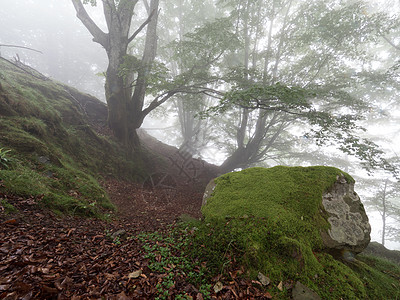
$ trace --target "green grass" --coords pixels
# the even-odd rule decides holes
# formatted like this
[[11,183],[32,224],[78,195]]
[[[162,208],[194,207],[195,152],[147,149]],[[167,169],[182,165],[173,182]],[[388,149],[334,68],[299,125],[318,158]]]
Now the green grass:
[[24,197],[30,197],[41,198],[40,205],[51,209],[59,213],[100,217],[103,211],[112,211],[115,209],[104,190],[93,177],[86,173],[67,166],[58,167],[50,166],[43,168],[34,165],[28,166],[18,161],[15,168],[11,170],[0,170],[0,176],[3,192]]

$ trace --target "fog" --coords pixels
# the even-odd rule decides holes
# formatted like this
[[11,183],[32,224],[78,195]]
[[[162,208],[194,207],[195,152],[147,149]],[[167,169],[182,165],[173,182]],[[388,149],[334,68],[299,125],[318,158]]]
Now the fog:
[[[104,87],[108,60],[106,50],[93,40],[92,36],[79,19],[71,2],[67,0],[1,0],[0,15],[0,52],[2,57],[14,60],[19,60],[55,80],[65,83],[106,102]],[[338,68],[333,64],[325,70],[326,74],[315,82],[322,83],[330,80],[351,90],[351,95],[358,97],[370,105],[370,113],[359,123],[367,129],[358,133],[372,140],[383,149],[385,158],[398,164],[400,144],[400,113],[398,63],[400,48],[400,39],[398,35],[398,25],[392,24],[387,32],[373,38],[367,36],[364,48],[360,46],[360,57],[356,57],[356,52],[350,53],[345,49],[339,49],[337,54],[329,52],[330,57],[321,52],[325,45],[319,45],[315,40],[311,46],[305,41],[303,47],[304,53],[294,54],[290,45],[286,48],[287,54],[275,62],[265,63],[265,69],[272,70],[278,79],[299,82],[308,76],[313,79],[320,75],[319,65],[313,62],[307,70],[306,64],[311,52],[322,57],[321,64],[332,56],[338,61]],[[387,172],[373,170],[370,174],[362,168],[362,160],[339,152],[333,143],[318,147],[306,137],[304,130],[309,127],[293,123],[284,128],[286,136],[296,153],[283,151],[283,142],[261,162],[251,163],[250,165],[272,166],[280,164],[289,165],[332,165],[346,170],[358,180],[365,180],[364,184],[355,185],[362,200],[372,196],[388,177],[394,185],[396,179]],[[161,3],[159,27],[157,60],[168,69],[168,76],[172,77],[183,72],[182,62],[175,58],[172,50],[168,46],[171,41],[182,39],[183,35],[218,15],[223,16],[224,12],[215,8],[197,8],[196,19],[182,21],[191,11],[172,6],[173,2]],[[213,116],[193,127],[198,134],[195,138],[189,137],[195,149],[193,154],[215,164],[222,164],[235,149],[237,119],[242,117],[242,113],[235,111],[219,116]],[[185,108],[185,96],[176,95],[146,117],[141,127],[165,143],[180,147],[185,142],[179,110]],[[389,14],[394,23],[399,22],[399,1],[369,1],[364,10],[365,17],[380,10]],[[372,226],[372,239],[380,242],[381,216],[370,206],[367,210]],[[103,31],[108,30],[100,2],[97,7],[85,6],[91,16]],[[269,37],[256,28],[248,36],[257,39],[248,49],[255,51],[266,47]],[[235,65],[243,53],[232,51],[222,62],[208,70],[209,74],[221,72],[224,63]],[[198,112],[218,103],[218,97],[211,93],[201,98],[203,105],[191,104]],[[132,28],[136,30],[146,19],[145,8],[140,0],[138,12],[134,17]],[[130,54],[140,57],[144,42],[143,31],[131,45]],[[256,112],[249,114],[248,136],[254,136],[259,119]],[[266,22],[264,28],[272,27],[271,32],[278,36],[284,21]],[[386,240],[386,248],[400,250],[400,242]],[[259,66],[254,55],[246,63],[248,68]],[[390,201],[400,207],[400,189]],[[216,90],[228,88],[230,84],[213,83]],[[388,223],[398,230],[400,226],[394,218],[389,218]],[[192,110],[189,114],[194,125],[200,120]],[[299,9],[303,1],[295,1],[294,10]],[[146,99],[151,102],[151,93],[158,93],[155,88]],[[311,18],[301,26],[310,26]],[[23,46],[36,51],[9,46]],[[344,1],[331,1],[333,6]],[[394,238],[400,240],[400,230]],[[356,38],[347,44],[359,42]],[[280,43],[271,44],[277,49]],[[273,70],[278,64],[281,69]],[[373,73],[379,71],[380,76]],[[259,50],[261,56],[265,53]],[[176,1],[176,5],[183,2]]]

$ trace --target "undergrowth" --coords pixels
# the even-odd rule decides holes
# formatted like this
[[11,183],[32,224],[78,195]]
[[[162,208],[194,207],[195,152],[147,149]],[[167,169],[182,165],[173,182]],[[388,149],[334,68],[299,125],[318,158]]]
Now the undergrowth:
[[[173,228],[167,233],[161,233],[157,232],[151,233],[141,233],[136,238],[143,243],[142,249],[145,258],[149,260],[149,267],[151,271],[164,275],[157,284],[156,288],[158,295],[157,299],[170,299],[173,293],[174,288],[179,290],[179,286],[184,282],[188,282],[196,286],[204,299],[210,299],[211,285],[210,283],[211,275],[207,262],[193,257],[186,252],[190,247],[190,239],[188,233],[188,229],[183,226]],[[192,299],[188,294],[183,292],[178,294],[174,294],[174,299]]]

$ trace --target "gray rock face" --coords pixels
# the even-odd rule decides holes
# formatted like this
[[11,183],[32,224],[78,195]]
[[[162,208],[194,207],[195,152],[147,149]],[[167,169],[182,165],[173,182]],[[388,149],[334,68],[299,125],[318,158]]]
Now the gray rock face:
[[347,182],[344,176],[340,176],[330,190],[325,193],[322,198],[322,204],[328,216],[327,220],[330,223],[331,227],[328,231],[321,234],[324,244],[328,249],[337,250],[347,250],[356,253],[362,252],[366,248],[370,241],[370,235],[371,229],[367,215],[358,195],[354,191],[354,184]]
[[320,300],[321,298],[313,291],[299,282],[296,282],[296,284],[292,291],[292,299],[297,300]]

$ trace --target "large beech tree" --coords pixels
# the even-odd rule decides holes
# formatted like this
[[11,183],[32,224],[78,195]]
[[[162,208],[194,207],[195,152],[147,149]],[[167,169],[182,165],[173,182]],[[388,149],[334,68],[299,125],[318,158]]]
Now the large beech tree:
[[[157,47],[157,24],[159,12],[159,0],[143,0],[147,13],[147,19],[135,30],[131,30],[132,18],[136,17],[135,10],[139,0],[102,0],[105,19],[107,24],[108,32],[104,32],[93,20],[87,12],[83,4],[90,3],[96,6],[96,0],[71,0],[75,8],[78,17],[93,37],[93,41],[103,46],[107,54],[109,62],[106,73],[105,95],[108,106],[108,125],[118,139],[127,146],[135,148],[139,145],[136,129],[140,127],[146,115],[152,110],[166,101],[173,93],[164,93],[154,98],[146,108],[144,102],[149,74],[156,55]],[[145,43],[141,60],[129,55],[128,46],[138,35],[143,29],[146,29]],[[129,57],[135,68],[131,68],[126,72],[122,72],[121,67],[125,64]]]

